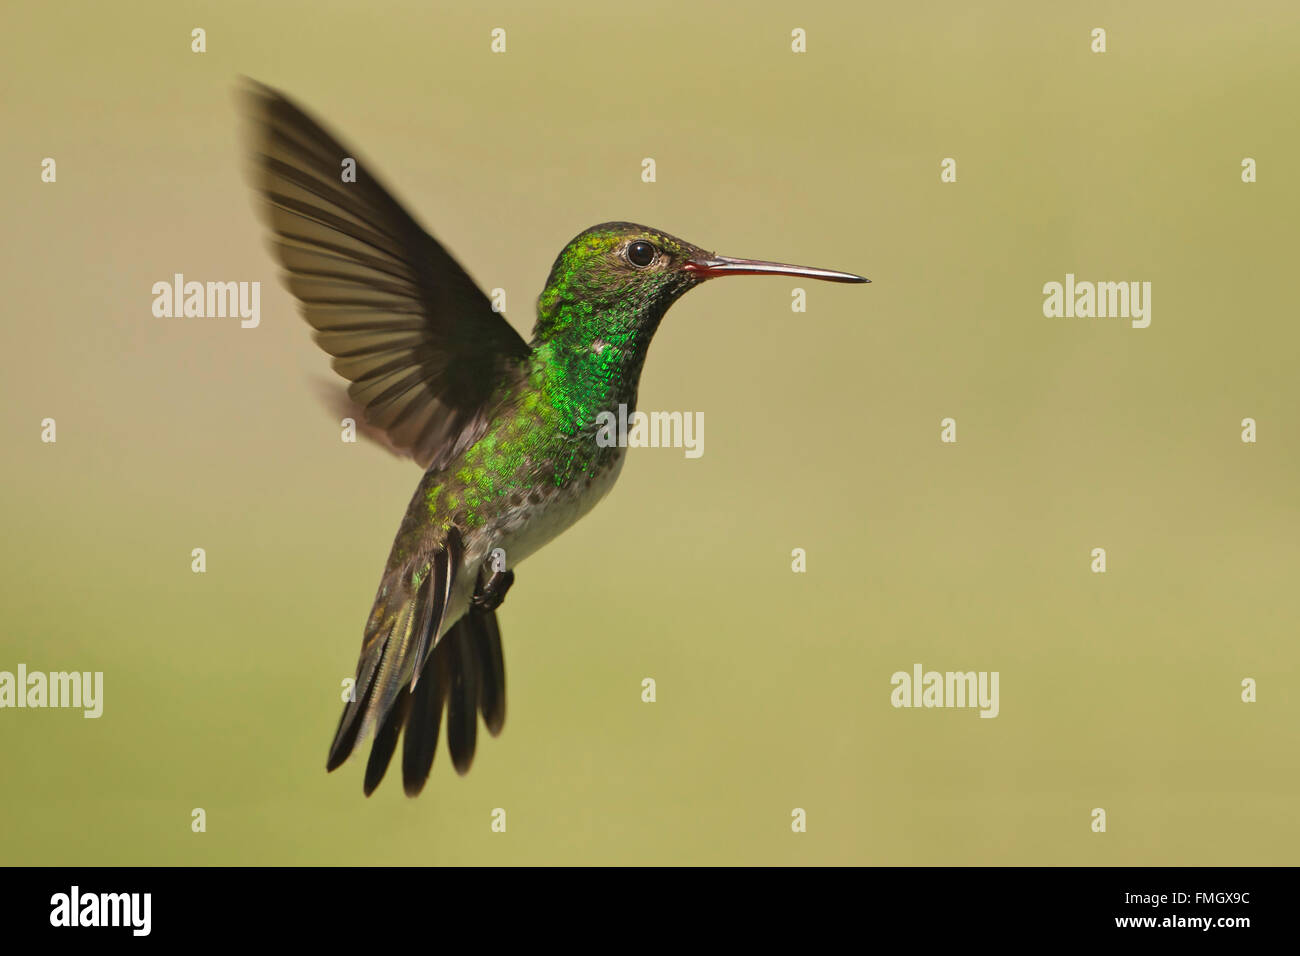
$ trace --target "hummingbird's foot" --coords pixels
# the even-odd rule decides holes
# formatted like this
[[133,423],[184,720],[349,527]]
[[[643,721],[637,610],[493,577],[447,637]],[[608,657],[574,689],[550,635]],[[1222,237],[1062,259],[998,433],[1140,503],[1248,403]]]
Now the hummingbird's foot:
[[494,571],[485,583],[481,575],[474,595],[471,600],[471,606],[477,610],[486,611],[493,611],[501,605],[507,593],[514,581],[514,571]]

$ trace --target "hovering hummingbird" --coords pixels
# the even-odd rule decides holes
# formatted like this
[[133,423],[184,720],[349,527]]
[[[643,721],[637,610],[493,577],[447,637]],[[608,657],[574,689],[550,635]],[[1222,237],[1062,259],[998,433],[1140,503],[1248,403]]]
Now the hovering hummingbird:
[[444,708],[451,761],[459,774],[467,772],[475,753],[478,713],[494,737],[505,718],[505,673],[496,611],[514,580],[513,567],[581,518],[609,491],[623,464],[626,449],[597,444],[597,415],[623,404],[632,410],[648,345],[666,311],[683,294],[709,278],[733,275],[781,275],[853,283],[870,281],[846,272],[719,256],[652,227],[612,221],[581,231],[558,255],[541,294],[531,343],[522,340],[463,269],[347,148],[280,92],[251,81],[244,96],[251,129],[252,176],[287,284],[336,372],[349,382],[347,396],[370,432],[426,469],[397,532],[364,633],[356,674],[355,699],[345,705],[326,763],[330,772],[345,761],[360,739],[375,734],[362,785],[369,796],[385,774],[403,729],[402,779],[408,796],[421,792],[432,765]]

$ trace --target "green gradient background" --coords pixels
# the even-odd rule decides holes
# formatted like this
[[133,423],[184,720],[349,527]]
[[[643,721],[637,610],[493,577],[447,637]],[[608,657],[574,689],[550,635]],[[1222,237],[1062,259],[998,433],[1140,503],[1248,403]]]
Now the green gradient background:
[[[560,14],[533,4],[432,5],[160,3],[7,6],[0,251],[5,262],[1,668],[104,670],[106,712],[0,710],[0,862],[65,864],[502,863],[1286,864],[1300,847],[1297,669],[1297,322],[1295,289],[1300,11],[1296,4],[854,4],[585,4]],[[705,456],[633,451],[618,488],[593,514],[525,565],[502,613],[510,691],[507,726],[459,780],[441,750],[423,798],[408,801],[394,778],[364,800],[358,759],[327,776],[323,762],[383,561],[419,472],[368,445],[344,445],[312,386],[330,373],[277,277],[243,180],[233,88],[242,73],[287,90],[342,134],[485,286],[508,289],[510,321],[527,333],[535,297],[560,246],[586,225],[618,217],[647,222],[719,251],[863,271],[871,287],[808,284],[808,314],[790,313],[790,280],[713,282],[673,308],[650,353],[640,407],[705,412]],[[1001,715],[892,709],[889,676],[912,667],[1001,671]],[[198,280],[262,280],[262,324],[153,318],[150,285],[177,272]],[[1064,277],[1153,282],[1153,323],[1043,318],[1041,285]],[[508,28],[509,53],[487,53],[493,26]],[[1107,27],[1110,53],[1089,53],[1091,27]],[[1089,573],[1090,549],[1108,548],[1109,573]],[[958,445],[938,442],[942,417],[958,419]],[[789,53],[791,27],[808,30],[809,53]],[[1260,182],[1240,183],[1241,157],[1258,159]],[[1259,703],[1239,702],[1241,678],[1259,680]],[[191,27],[207,28],[208,53],[189,53]],[[1259,444],[1239,442],[1244,416],[1259,420]],[[958,184],[938,182],[944,156],[958,159]],[[794,546],[809,549],[809,573],[790,573]],[[38,441],[43,417],[58,419],[57,445]],[[58,184],[38,180],[43,156],[57,158]],[[641,157],[658,160],[658,183],[640,183]],[[190,573],[191,548],[207,548],[208,573]],[[508,833],[490,833],[491,808],[507,808]],[[791,808],[808,810],[808,833],[790,833]],[[1091,808],[1107,808],[1109,832],[1090,832]],[[644,676],[658,680],[658,704],[640,702]],[[192,807],[207,809],[207,833],[190,832]]]

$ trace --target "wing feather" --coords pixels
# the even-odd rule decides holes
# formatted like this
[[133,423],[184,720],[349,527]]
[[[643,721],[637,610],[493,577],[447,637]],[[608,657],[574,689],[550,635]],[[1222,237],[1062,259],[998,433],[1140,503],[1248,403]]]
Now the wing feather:
[[[250,81],[243,96],[251,133],[252,181],[262,197],[264,216],[274,237],[272,247],[285,273],[285,281],[337,373],[349,381],[348,394],[371,427],[388,433],[386,445],[415,459],[424,468],[441,467],[484,433],[494,403],[521,372],[530,349],[452,256],[415,221],[350,148],[345,147],[309,115],[277,90]],[[342,181],[343,160],[356,161],[356,182]]]

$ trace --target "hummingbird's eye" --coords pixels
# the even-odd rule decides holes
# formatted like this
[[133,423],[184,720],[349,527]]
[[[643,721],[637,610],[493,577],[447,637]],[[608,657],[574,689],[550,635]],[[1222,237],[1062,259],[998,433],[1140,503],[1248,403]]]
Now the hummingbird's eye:
[[626,254],[629,261],[635,266],[642,268],[648,266],[655,260],[657,253],[655,246],[645,240],[639,240],[631,243],[627,248]]

